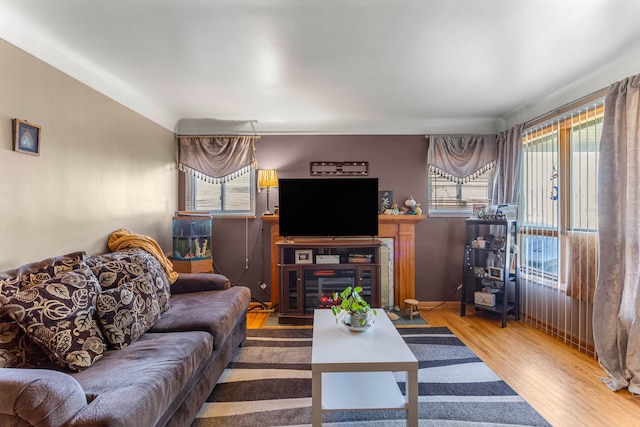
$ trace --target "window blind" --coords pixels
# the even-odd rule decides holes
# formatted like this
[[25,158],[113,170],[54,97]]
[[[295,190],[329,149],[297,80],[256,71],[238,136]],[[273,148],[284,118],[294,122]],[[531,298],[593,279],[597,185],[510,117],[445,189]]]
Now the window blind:
[[523,146],[520,213],[520,238],[523,299],[523,318],[589,354],[593,354],[593,337],[591,325],[593,292],[596,284],[598,258],[597,185],[599,146],[604,108],[603,100],[598,100],[524,130],[522,140]]

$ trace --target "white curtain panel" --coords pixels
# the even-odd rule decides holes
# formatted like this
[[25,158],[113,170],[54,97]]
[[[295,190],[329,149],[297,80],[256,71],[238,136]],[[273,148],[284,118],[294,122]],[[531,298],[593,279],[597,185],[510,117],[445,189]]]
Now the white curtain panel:
[[640,129],[640,75],[636,75],[611,85],[605,99],[605,111],[600,150],[598,211],[600,255],[599,275],[594,297],[593,326],[596,351],[601,365],[609,376],[602,379],[613,391],[625,388],[635,394],[640,394]]

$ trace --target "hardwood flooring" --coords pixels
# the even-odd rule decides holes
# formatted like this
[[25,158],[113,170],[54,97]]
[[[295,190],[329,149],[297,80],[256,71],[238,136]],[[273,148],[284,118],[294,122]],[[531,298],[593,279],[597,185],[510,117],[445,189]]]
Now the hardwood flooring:
[[[527,324],[510,320],[506,328],[501,328],[499,318],[489,313],[467,310],[466,317],[460,317],[458,304],[449,304],[433,309],[420,309],[420,314],[430,326],[446,326],[459,338],[498,375],[555,427],[591,426],[602,426],[613,427],[640,426],[640,397],[635,397],[627,391],[612,392],[599,379],[604,373],[597,361],[562,342]],[[247,318],[248,328],[263,328],[269,312],[249,312]]]

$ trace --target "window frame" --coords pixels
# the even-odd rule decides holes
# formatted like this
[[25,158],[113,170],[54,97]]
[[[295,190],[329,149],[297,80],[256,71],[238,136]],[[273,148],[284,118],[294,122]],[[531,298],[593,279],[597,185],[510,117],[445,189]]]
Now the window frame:
[[[573,167],[572,160],[572,133],[575,128],[593,123],[602,122],[604,115],[604,103],[600,103],[595,108],[595,113],[590,113],[593,102],[584,106],[587,110],[578,112],[575,119],[571,120],[571,113],[564,116],[560,115],[551,123],[536,130],[533,140],[537,140],[557,133],[558,145],[557,151],[558,195],[558,216],[557,225],[538,224],[525,222],[524,202],[519,205],[519,217],[520,243],[522,244],[524,236],[554,237],[556,241],[556,246],[555,250],[558,258],[558,268],[557,275],[526,265],[526,259],[521,259],[521,269],[525,277],[546,286],[565,290],[567,285],[565,282],[567,266],[560,262],[563,256],[563,240],[568,234],[576,231],[586,233],[597,233],[597,229],[588,229],[574,228],[573,219],[574,198],[572,192]],[[522,140],[524,154],[526,146],[533,142],[526,139],[528,134],[525,129]],[[521,186],[525,185],[524,176],[521,180]],[[526,255],[524,251],[521,258],[525,258]],[[522,190],[522,197],[527,196]],[[521,174],[525,172],[523,167]]]
[[[249,191],[250,203],[249,209],[243,210],[225,210],[224,208],[220,210],[207,210],[197,209],[196,204],[196,197],[189,197],[196,192],[199,178],[187,173],[183,173],[184,184],[183,185],[183,194],[182,201],[184,205],[184,210],[190,211],[207,212],[215,218],[256,218],[257,182],[257,171],[253,168],[246,174],[250,175],[247,187]],[[224,189],[227,183],[223,182],[218,185],[222,185],[221,194],[224,198]]]
[[[461,209],[437,209],[433,208],[432,198],[433,192],[434,178],[438,179],[439,178],[446,180],[446,178],[441,177],[436,173],[429,170],[427,173],[427,215],[430,217],[449,217],[453,218],[460,217],[470,217],[473,213],[473,205],[476,204],[472,201],[467,201],[462,198],[462,186],[467,183],[452,183],[456,185],[456,200],[466,203],[467,208]],[[482,174],[481,176],[486,178],[486,201],[482,202],[478,201],[477,204],[484,204],[489,205],[491,200],[491,196],[495,174],[495,166]],[[480,177],[468,181],[470,182],[479,179]]]

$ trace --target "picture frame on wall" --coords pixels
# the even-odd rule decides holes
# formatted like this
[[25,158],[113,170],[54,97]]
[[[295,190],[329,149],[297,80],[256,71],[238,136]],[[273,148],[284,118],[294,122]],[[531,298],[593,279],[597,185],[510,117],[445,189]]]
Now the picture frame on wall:
[[313,254],[311,249],[305,249],[303,250],[295,250],[295,264],[312,264],[313,262]]
[[27,122],[27,121],[15,118],[14,121],[14,132],[13,137],[14,147],[14,151],[21,152],[27,154],[38,156],[40,155],[40,144],[41,130],[40,126]]

